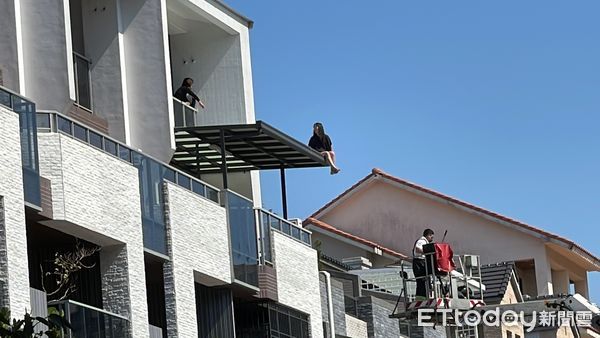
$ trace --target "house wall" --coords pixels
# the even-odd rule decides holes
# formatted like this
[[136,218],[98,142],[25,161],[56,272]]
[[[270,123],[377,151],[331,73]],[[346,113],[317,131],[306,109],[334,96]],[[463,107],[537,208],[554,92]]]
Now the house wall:
[[225,208],[172,184],[166,183],[167,194],[166,205],[169,220],[167,225],[170,262],[165,265],[165,287],[167,306],[168,337],[189,337],[198,336],[197,314],[195,288],[195,282],[208,286],[229,284],[232,280],[228,229]]
[[[148,337],[148,312],[145,288],[145,272],[138,175],[138,170],[130,164],[122,161],[84,143],[64,135],[53,133],[38,134],[38,142],[40,158],[40,174],[51,181],[53,202],[54,220],[42,222],[43,224],[107,248],[101,259],[100,266],[106,276],[103,281],[103,290],[104,306],[112,311],[131,318],[133,337]],[[115,293],[124,294],[123,299],[116,299],[107,295]],[[115,271],[119,274],[119,278],[115,278]],[[116,286],[115,282],[122,283]]]
[[315,250],[276,231],[273,231],[273,240],[275,268],[277,276],[278,302],[282,304],[296,309],[310,315],[310,321],[312,337],[323,337],[322,315],[319,282],[317,254]]
[[22,316],[25,309],[30,309],[29,277],[27,255],[27,244],[24,205],[23,185],[19,123],[19,115],[12,111],[0,106],[0,165],[0,172],[2,176],[0,182],[0,230],[0,280],[2,284],[0,296],[9,296],[3,302],[10,306],[13,316],[18,317]]
[[74,76],[72,59],[69,6],[69,0],[39,0],[35,1],[20,1],[22,38],[23,44],[23,63],[25,91],[21,93],[34,101],[39,109],[45,109],[61,111],[75,98]]
[[21,27],[20,16],[15,15],[20,9],[19,1],[11,0],[0,1],[0,46],[3,46],[0,49],[0,85],[10,89],[16,92],[20,92],[19,69],[19,53],[23,53],[19,49],[19,44],[18,40],[21,40],[20,31]]
[[120,25],[123,36],[123,46],[125,54],[125,66],[127,90],[127,99],[129,122],[130,145],[164,162],[169,162],[175,147],[174,143],[172,110],[170,81],[167,77],[168,60],[165,53],[168,48],[164,33],[167,26],[162,24],[163,14],[166,10],[165,0],[128,0],[119,2],[120,10]]
[[367,323],[361,320],[347,314],[345,314],[346,323],[347,331],[346,335],[349,337],[358,338],[368,338],[368,332]]
[[399,252],[411,252],[415,241],[419,238],[425,228],[432,228],[436,233],[436,239],[440,240],[445,230],[449,231],[446,241],[450,243],[456,254],[479,254],[483,264],[524,259],[534,259],[537,278],[537,294],[552,294],[552,282],[550,266],[543,243],[531,236],[479,216],[464,211],[445,203],[438,202],[394,186],[388,183],[375,180],[321,217],[321,220],[353,234],[373,241]]
[[125,143],[129,143],[129,117],[127,109],[125,62],[124,41],[122,32],[119,28],[119,9],[116,0],[82,0],[81,20],[83,24],[83,37],[86,56],[91,59],[91,70],[93,105],[94,114],[107,119],[110,136]]

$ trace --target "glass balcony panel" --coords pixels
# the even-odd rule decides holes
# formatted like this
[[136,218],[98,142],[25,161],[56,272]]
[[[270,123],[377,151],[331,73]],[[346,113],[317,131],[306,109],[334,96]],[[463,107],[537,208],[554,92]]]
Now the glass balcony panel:
[[69,135],[72,135],[72,129],[71,131],[72,122],[60,116],[59,115],[57,120],[58,124],[58,130]]
[[76,138],[85,142],[87,142],[87,129],[77,124],[74,124],[73,129],[73,136]]
[[95,147],[101,149],[103,148],[103,137],[99,134],[96,133],[92,131],[89,131],[89,143]]
[[206,186],[203,184],[197,181],[192,181],[192,191],[197,194],[206,197]]
[[178,174],[177,176],[178,184],[183,187],[187,189],[191,189],[191,179],[188,177],[184,175]]
[[207,186],[206,189],[206,195],[205,197],[217,203],[219,203],[219,191],[213,188]]
[[105,138],[104,141],[104,147],[105,151],[109,153],[114,156],[118,156],[118,151],[117,144],[113,141]]
[[176,173],[174,170],[165,167],[164,172],[164,179],[165,179],[173,183],[176,183]]
[[258,285],[258,256],[257,237],[253,203],[250,201],[231,192],[227,192],[227,204],[229,224],[231,236],[232,256],[235,278],[243,282],[256,286]]

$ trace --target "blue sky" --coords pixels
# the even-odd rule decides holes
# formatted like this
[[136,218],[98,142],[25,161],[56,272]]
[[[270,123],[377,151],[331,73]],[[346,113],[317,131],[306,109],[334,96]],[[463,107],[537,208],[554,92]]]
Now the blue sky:
[[[313,123],[321,120],[332,139],[343,173],[332,177],[323,169],[287,170],[289,216],[304,218],[377,167],[389,173],[575,240],[600,257],[599,219],[600,203],[600,72],[600,2],[593,0],[571,1],[355,1],[323,1],[227,0],[228,4],[255,21],[251,36],[255,98],[257,117],[304,141],[308,141]],[[262,174],[264,205],[277,211],[281,210],[278,172]],[[600,272],[590,274],[591,299],[600,304]]]

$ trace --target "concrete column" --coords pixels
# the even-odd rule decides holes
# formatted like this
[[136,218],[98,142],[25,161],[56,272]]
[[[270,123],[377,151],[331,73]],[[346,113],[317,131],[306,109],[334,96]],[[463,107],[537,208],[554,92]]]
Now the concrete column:
[[560,293],[567,294],[569,293],[569,287],[570,283],[569,274],[567,270],[552,270],[552,280],[553,290],[556,294]]
[[552,273],[550,265],[546,256],[544,255],[535,258],[535,272],[537,285],[537,289],[538,295],[549,295],[553,294]]
[[589,290],[588,288],[587,273],[583,280],[575,282],[575,292],[581,295],[587,299],[589,299]]

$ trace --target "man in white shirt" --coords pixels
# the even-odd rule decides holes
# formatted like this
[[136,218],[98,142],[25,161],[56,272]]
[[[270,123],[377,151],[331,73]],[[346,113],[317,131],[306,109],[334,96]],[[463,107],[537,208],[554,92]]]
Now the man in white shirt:
[[[433,230],[427,229],[423,231],[423,236],[416,241],[413,250],[413,272],[416,278],[426,276],[426,264],[425,257],[423,253],[423,245],[428,244],[433,242],[434,234]],[[428,298],[427,292],[426,288],[427,278],[420,278],[416,280],[417,285],[416,292],[417,300],[422,300]]]

